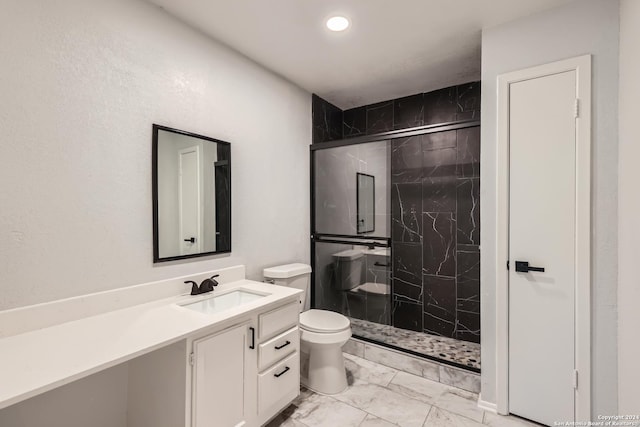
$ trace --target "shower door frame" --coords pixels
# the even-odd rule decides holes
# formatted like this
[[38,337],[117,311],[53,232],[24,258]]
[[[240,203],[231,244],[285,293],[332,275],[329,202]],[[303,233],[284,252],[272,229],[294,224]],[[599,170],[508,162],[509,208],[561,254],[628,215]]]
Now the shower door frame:
[[[388,141],[395,139],[476,127],[480,127],[480,120],[463,120],[415,127],[337,140],[318,143],[310,145],[310,233],[311,282],[310,289],[310,306],[315,308],[315,295],[316,263],[315,243],[360,244],[368,240],[373,247],[391,247],[391,237],[381,237],[357,235],[346,235],[322,233],[318,233],[315,227],[316,219],[315,188],[315,152],[321,150],[368,143]],[[417,352],[369,338],[353,335],[354,338],[415,356],[475,372],[480,373],[480,369],[471,367]],[[393,294],[393,267],[390,271],[391,296]]]

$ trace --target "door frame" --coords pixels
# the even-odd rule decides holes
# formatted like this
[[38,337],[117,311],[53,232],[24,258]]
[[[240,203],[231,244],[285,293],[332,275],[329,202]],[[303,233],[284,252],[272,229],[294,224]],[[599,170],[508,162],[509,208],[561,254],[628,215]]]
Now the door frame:
[[496,282],[496,402],[498,414],[509,414],[508,390],[509,386],[509,344],[508,340],[509,322],[509,280],[507,266],[509,251],[509,105],[510,84],[569,71],[576,71],[576,90],[577,96],[576,113],[576,207],[575,252],[576,256],[575,273],[575,368],[579,373],[578,386],[575,391],[575,421],[589,421],[591,417],[591,214],[591,54],[503,74],[498,76],[496,212],[496,256],[495,260]]

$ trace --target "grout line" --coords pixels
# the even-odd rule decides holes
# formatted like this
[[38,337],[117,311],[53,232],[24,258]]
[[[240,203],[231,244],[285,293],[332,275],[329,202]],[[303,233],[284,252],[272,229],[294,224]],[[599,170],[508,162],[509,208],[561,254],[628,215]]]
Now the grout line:
[[400,371],[400,370],[395,369],[397,370],[396,371],[390,380],[385,386],[386,389],[393,381],[396,377]]
[[423,423],[423,427],[425,427],[430,414],[434,407],[433,403],[432,405],[431,405],[426,417],[425,418],[424,422]]

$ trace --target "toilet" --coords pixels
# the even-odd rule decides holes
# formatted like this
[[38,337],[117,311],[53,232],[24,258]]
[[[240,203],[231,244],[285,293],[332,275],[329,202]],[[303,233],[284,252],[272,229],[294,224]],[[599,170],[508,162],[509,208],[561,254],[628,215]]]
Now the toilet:
[[335,280],[334,287],[338,290],[351,290],[363,283],[362,275],[365,265],[365,260],[364,251],[360,249],[349,249],[333,254],[332,257],[334,262],[335,274]]
[[332,255],[335,273],[334,289],[345,292],[347,296],[349,316],[383,324],[390,324],[390,311],[388,307],[390,287],[387,283],[367,282],[363,270],[372,268],[367,260],[368,252],[380,258],[380,255],[373,251],[366,251],[362,249],[348,249]]
[[303,291],[300,297],[300,318],[299,322],[301,346],[301,383],[312,391],[328,395],[340,393],[347,388],[347,381],[342,347],[351,336],[350,320],[341,314],[326,310],[309,309],[310,277],[311,267],[305,264],[295,263],[267,268],[263,270],[264,281],[278,285],[297,288]]

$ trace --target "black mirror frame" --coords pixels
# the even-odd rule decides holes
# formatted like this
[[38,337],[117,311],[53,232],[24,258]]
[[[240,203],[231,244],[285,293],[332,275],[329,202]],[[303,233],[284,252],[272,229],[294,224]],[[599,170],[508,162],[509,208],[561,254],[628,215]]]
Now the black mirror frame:
[[157,163],[158,157],[158,134],[160,130],[180,134],[229,146],[229,157],[228,161],[229,179],[229,199],[231,202],[231,144],[225,141],[181,130],[156,124],[152,124],[152,187],[153,209],[153,263],[157,263],[222,254],[231,253],[232,243],[232,207],[230,202],[229,209],[229,250],[204,252],[196,254],[182,255],[160,258],[159,255],[158,217],[159,213],[158,202],[158,167]]

